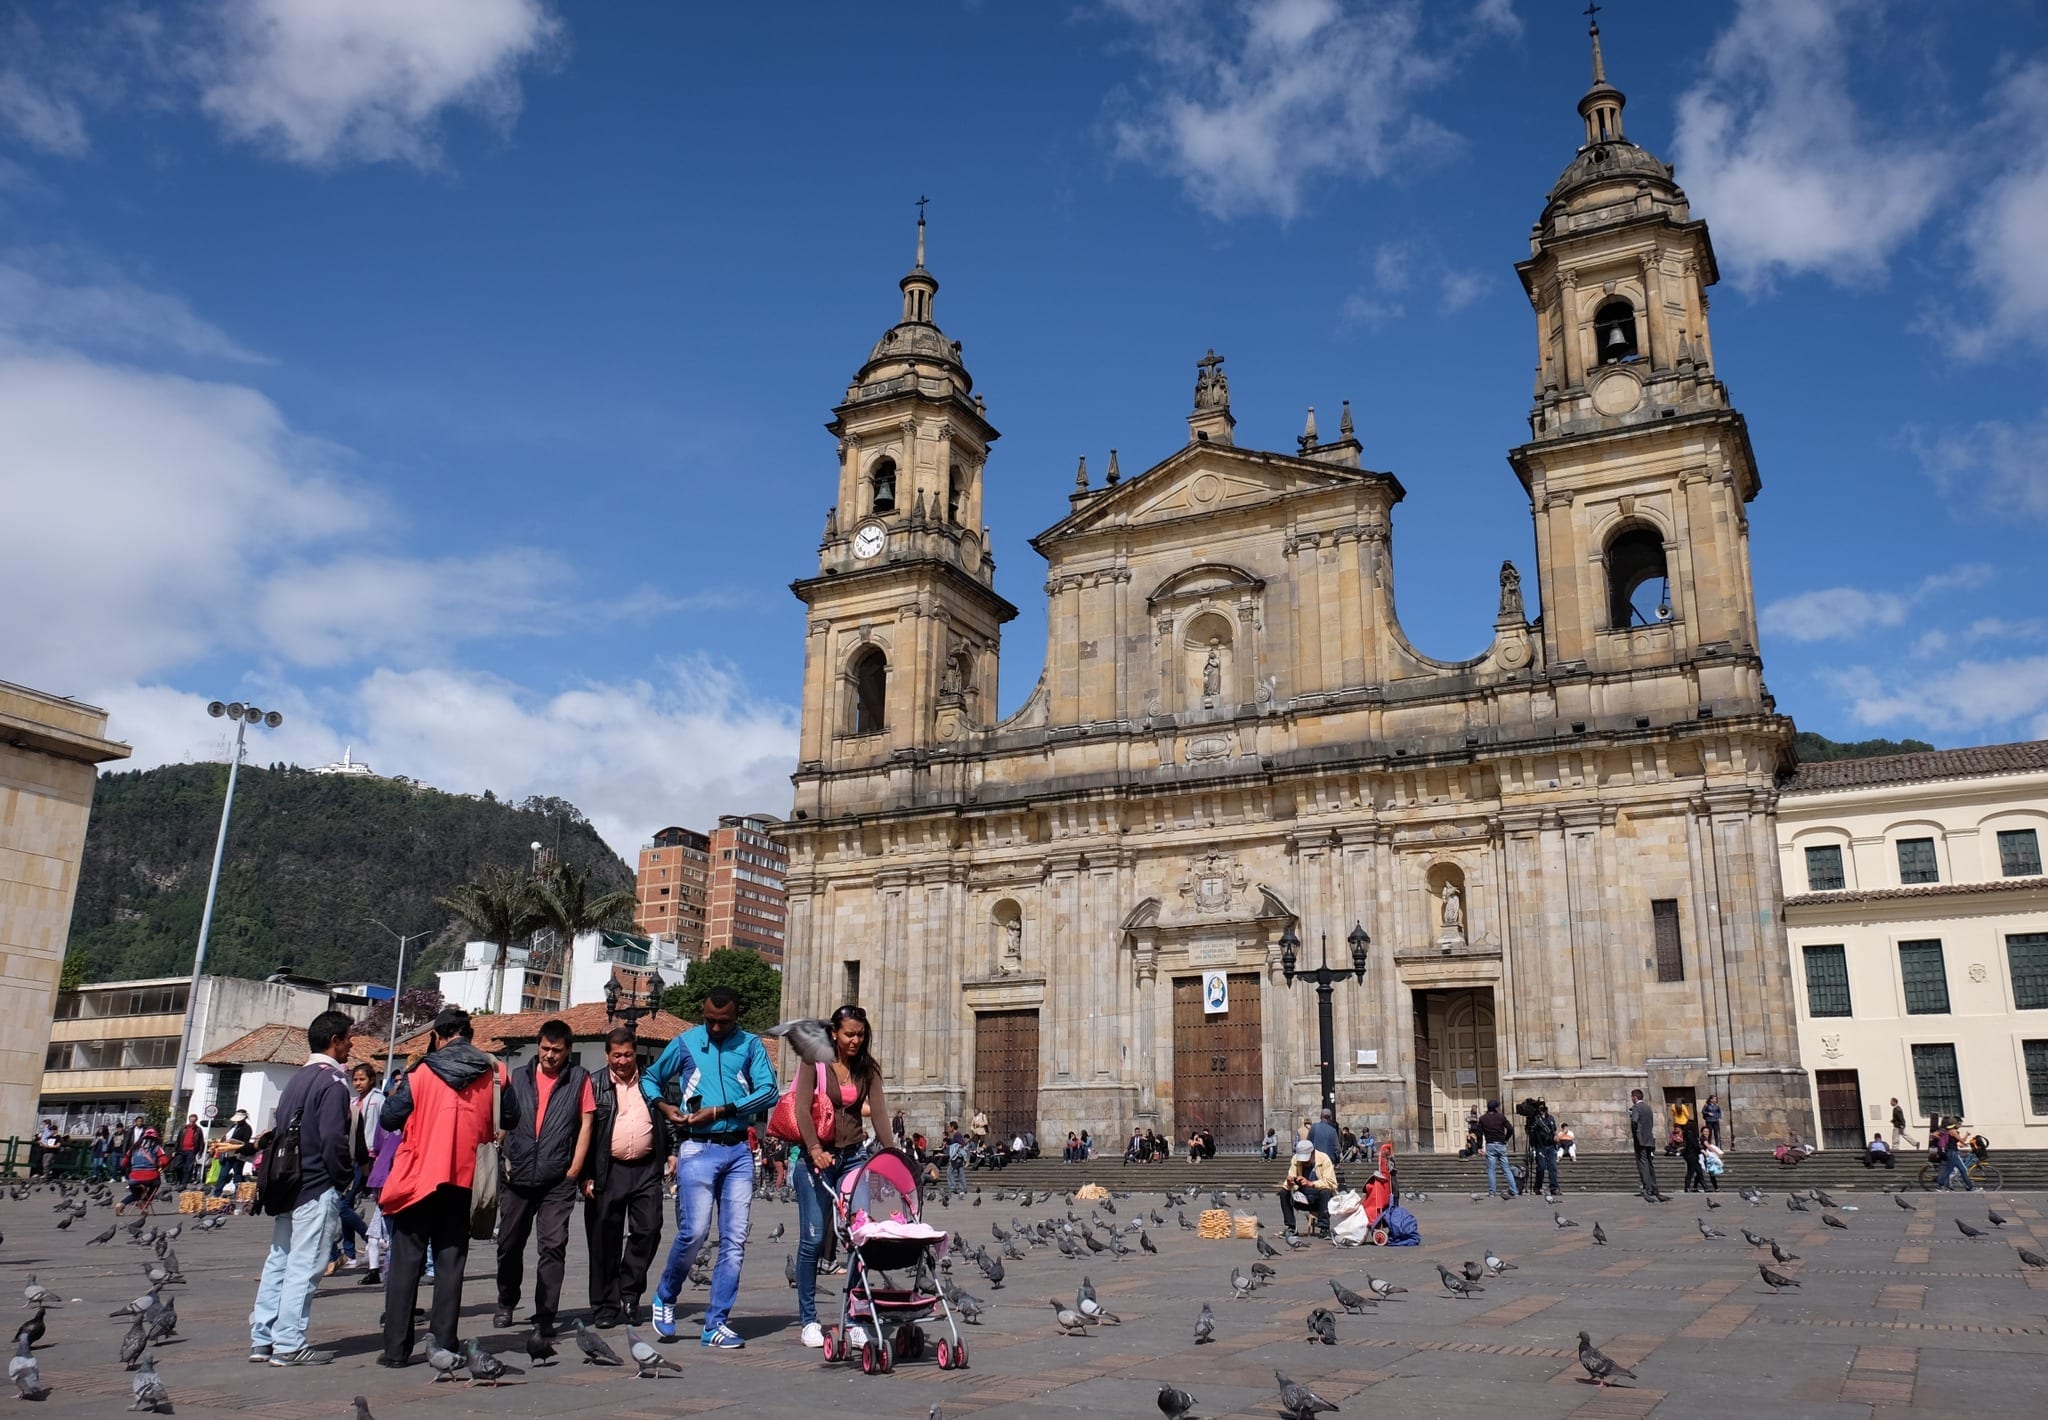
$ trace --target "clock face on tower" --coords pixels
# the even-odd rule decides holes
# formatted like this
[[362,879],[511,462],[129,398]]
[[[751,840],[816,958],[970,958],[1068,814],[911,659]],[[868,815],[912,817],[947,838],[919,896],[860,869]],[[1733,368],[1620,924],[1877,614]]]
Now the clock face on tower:
[[872,558],[882,551],[886,540],[885,530],[880,524],[871,522],[860,527],[853,537],[852,548],[856,557],[864,560]]

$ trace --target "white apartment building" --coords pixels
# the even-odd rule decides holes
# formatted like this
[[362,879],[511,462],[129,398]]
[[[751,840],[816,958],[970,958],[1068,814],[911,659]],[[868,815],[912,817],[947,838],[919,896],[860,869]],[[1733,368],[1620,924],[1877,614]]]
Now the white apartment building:
[[1811,1076],[1823,1147],[1854,1148],[1888,1125],[1894,1096],[1905,1106],[1911,1138],[1924,1144],[1930,1114],[1959,1115],[1999,1148],[2048,1147],[2048,882],[2041,853],[2048,840],[2048,740],[1802,765],[1781,794],[1778,822],[1787,932],[1798,999],[1801,1057]]

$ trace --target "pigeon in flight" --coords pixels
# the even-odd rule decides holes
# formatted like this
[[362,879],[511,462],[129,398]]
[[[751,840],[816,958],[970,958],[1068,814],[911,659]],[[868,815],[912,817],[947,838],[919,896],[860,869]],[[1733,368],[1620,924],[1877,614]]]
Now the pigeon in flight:
[[1329,1283],[1335,1298],[1346,1313],[1359,1314],[1367,1307],[1376,1304],[1370,1299],[1350,1290],[1333,1278]]
[[1601,1246],[1607,1245],[1608,1239],[1601,1224],[1596,1220],[1592,1230],[1592,1237],[1595,1244]]
[[623,1361],[602,1337],[583,1320],[579,1319],[575,1326],[577,1344],[584,1357],[585,1364],[595,1364],[607,1366],[623,1366]]
[[1170,1384],[1162,1384],[1157,1397],[1157,1404],[1160,1411],[1169,1420],[1185,1420],[1195,1402],[1194,1397]]
[[1483,1291],[1483,1288],[1466,1281],[1463,1277],[1448,1270],[1440,1264],[1435,1264],[1444,1288],[1454,1296],[1469,1299],[1475,1294]]
[[1783,1250],[1774,1238],[1770,1242],[1770,1249],[1774,1260],[1782,1264],[1787,1264],[1799,1260],[1798,1255]]
[[1199,1345],[1212,1342],[1215,1325],[1214,1315],[1209,1304],[1206,1300],[1203,1304],[1194,1327],[1194,1344]]
[[1960,1218],[1955,1218],[1954,1222],[1958,1230],[1964,1237],[1974,1239],[1984,1236],[1983,1231],[1968,1224]]
[[1799,1281],[1776,1272],[1767,1265],[1759,1263],[1759,1272],[1762,1280],[1776,1292],[1786,1287],[1797,1287],[1801,1285]]
[[1276,1369],[1275,1376],[1278,1383],[1281,1408],[1294,1420],[1311,1420],[1318,1412],[1337,1412],[1338,1406],[1323,1399],[1310,1389],[1295,1382]]
[[1334,1317],[1326,1308],[1316,1307],[1307,1315],[1307,1324],[1309,1332],[1308,1340],[1312,1343],[1318,1341],[1326,1345],[1335,1345],[1336,1339]]
[[785,1039],[803,1061],[813,1064],[830,1064],[837,1058],[837,1049],[833,1042],[831,1026],[827,1021],[809,1018],[800,1018],[780,1023],[768,1029],[765,1035]]
[[153,1357],[145,1359],[132,1382],[133,1400],[128,1410],[138,1412],[160,1413],[170,1410],[171,1402],[167,1389],[155,1368]]
[[682,1367],[662,1354],[654,1344],[637,1334],[629,1325],[625,1332],[629,1354],[636,1367],[636,1377],[642,1379],[659,1378],[665,1369],[681,1375]]
[[1589,1334],[1581,1330],[1578,1334],[1578,1360],[1589,1376],[1603,1389],[1607,1387],[1610,1378],[1616,1375],[1626,1376],[1631,1379],[1638,1379],[1637,1373],[1613,1360],[1592,1345]]

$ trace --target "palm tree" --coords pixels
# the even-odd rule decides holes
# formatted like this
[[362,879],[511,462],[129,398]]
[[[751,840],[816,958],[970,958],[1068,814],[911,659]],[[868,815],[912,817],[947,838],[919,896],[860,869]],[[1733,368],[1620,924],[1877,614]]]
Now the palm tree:
[[454,912],[477,938],[496,946],[488,998],[495,1010],[508,962],[510,944],[531,934],[547,920],[540,909],[533,879],[523,872],[495,865],[483,868],[475,880],[460,885],[438,903]]
[[577,936],[587,931],[630,928],[638,901],[634,889],[617,889],[591,897],[591,870],[565,862],[557,862],[534,882],[534,902],[544,924],[554,929],[561,947],[563,966],[563,997],[566,1003],[570,993],[569,968],[573,958],[573,945]]

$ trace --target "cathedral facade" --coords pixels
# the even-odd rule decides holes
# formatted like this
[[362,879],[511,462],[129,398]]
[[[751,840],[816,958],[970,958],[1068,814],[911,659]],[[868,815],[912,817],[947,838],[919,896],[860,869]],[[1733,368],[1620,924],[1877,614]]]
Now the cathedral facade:
[[1719,1094],[1736,1139],[1812,1134],[1782,922],[1774,805],[1792,734],[1762,683],[1746,526],[1760,480],[1746,427],[1718,376],[1707,317],[1715,254],[1668,167],[1622,135],[1623,95],[1604,80],[1596,31],[1582,143],[1545,203],[1519,271],[1535,317],[1538,376],[1527,441],[1507,454],[1534,523],[1540,618],[1518,568],[1503,563],[1493,644],[1477,659],[1440,662],[1413,648],[1395,615],[1392,521],[1402,484],[1365,466],[1347,408],[1328,441],[1311,425],[1290,452],[1237,444],[1226,368],[1213,352],[1198,363],[1187,443],[1140,474],[1078,475],[1067,515],[1031,541],[1047,564],[1048,654],[1039,682],[1015,715],[995,717],[1001,628],[1016,610],[999,592],[981,505],[996,435],[955,344],[936,326],[922,233],[901,309],[833,411],[840,475],[814,572],[792,585],[808,612],[799,764],[791,820],[786,1005],[820,1013],[854,998],[870,1011],[893,1093],[925,1129],[983,1107],[1000,1133],[1209,1129],[1229,1149],[1314,1112],[1325,1073],[1315,990],[1295,976],[1328,961],[1347,973],[1334,990],[1334,1107],[1414,1149],[1457,1149],[1471,1105],[1541,1094],[1585,1141],[1621,1141],[1629,1089],[1659,1101]]

